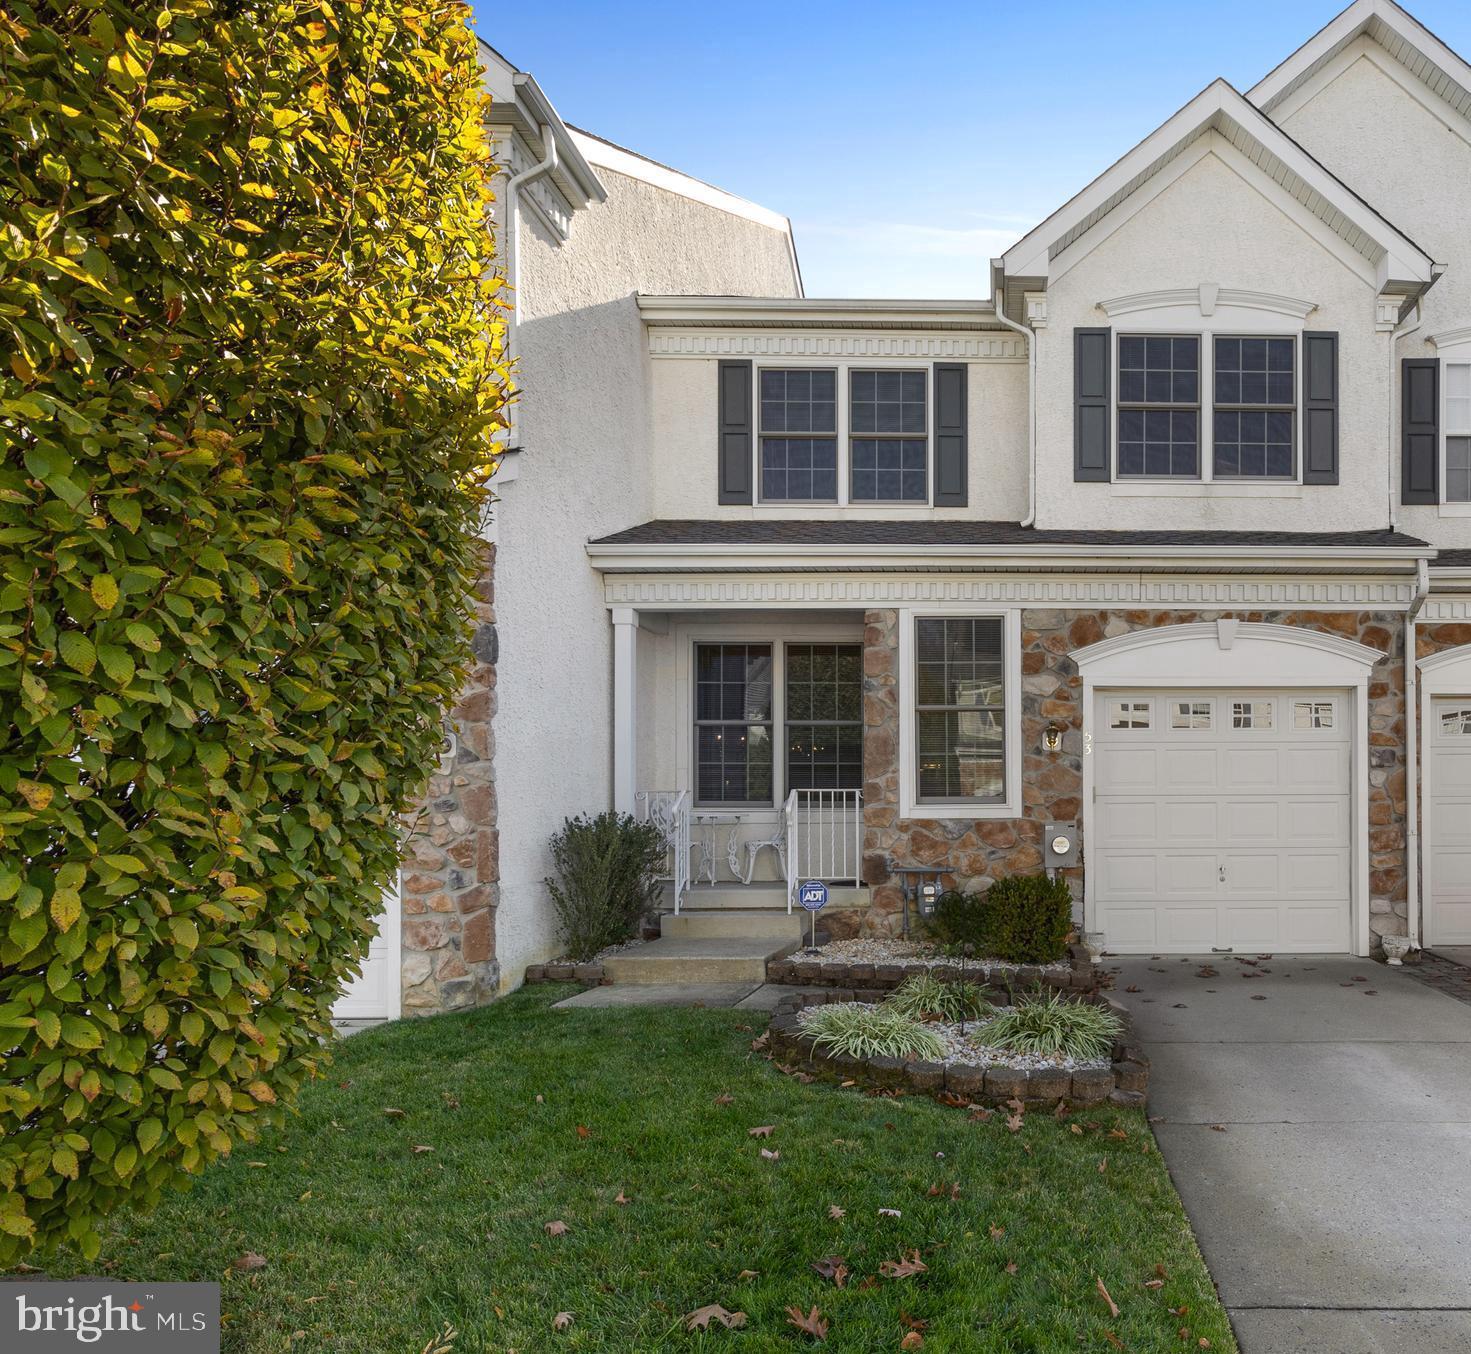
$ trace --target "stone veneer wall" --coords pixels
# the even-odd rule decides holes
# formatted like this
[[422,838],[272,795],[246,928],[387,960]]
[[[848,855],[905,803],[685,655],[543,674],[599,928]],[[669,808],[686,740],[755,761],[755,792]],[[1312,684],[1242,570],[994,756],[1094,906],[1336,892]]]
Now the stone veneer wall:
[[[1082,681],[1069,653],[1087,645],[1139,629],[1223,618],[1304,626],[1360,642],[1385,653],[1371,671],[1369,723],[1370,927],[1372,934],[1405,934],[1407,927],[1403,656],[1403,616],[1394,612],[1177,611],[1028,609],[1022,614],[1021,665],[1023,806],[1020,818],[976,821],[899,817],[899,758],[898,616],[896,610],[870,610],[864,620],[864,872],[874,903],[865,913],[833,914],[833,929],[894,934],[901,928],[902,895],[892,867],[940,867],[949,886],[982,891],[1001,876],[1038,871],[1042,865],[1042,829],[1047,822],[1081,820],[1082,768]],[[1421,647],[1467,641],[1438,634],[1453,629],[1471,639],[1471,626],[1430,626]],[[1042,751],[1042,732],[1050,721],[1065,729],[1059,752]],[[1065,871],[1075,892],[1081,889],[1082,868]]]
[[496,707],[496,667],[498,647],[494,605],[495,546],[486,543],[482,575],[476,590],[472,667],[459,701],[452,713],[453,746],[429,782],[424,801],[407,845],[402,867],[403,902],[401,968],[403,1014],[407,1016],[478,1005],[492,999],[498,990],[499,968],[495,953],[495,913],[499,898],[499,860],[492,723]]

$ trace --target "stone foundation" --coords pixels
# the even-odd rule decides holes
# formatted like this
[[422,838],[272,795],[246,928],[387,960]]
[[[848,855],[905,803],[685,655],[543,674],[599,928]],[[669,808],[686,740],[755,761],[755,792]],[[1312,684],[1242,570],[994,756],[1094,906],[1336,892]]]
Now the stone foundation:
[[496,707],[497,637],[494,604],[494,546],[487,544],[475,604],[477,624],[473,640],[473,662],[465,688],[448,722],[445,756],[430,784],[406,847],[402,868],[402,1006],[405,1017],[468,1007],[492,1000],[498,988],[499,968],[495,954],[495,917],[499,896],[499,864],[492,722]]
[[[938,869],[946,886],[981,892],[1006,875],[1034,873],[1042,868],[1042,834],[1045,823],[1082,821],[1083,685],[1070,653],[1082,647],[1136,630],[1226,618],[1306,627],[1362,643],[1385,654],[1372,670],[1369,697],[1370,930],[1375,935],[1404,934],[1407,928],[1405,735],[1403,675],[1403,615],[1397,612],[1085,610],[1029,609],[1022,614],[1021,663],[1022,810],[1017,818],[984,820],[901,817],[899,789],[900,708],[897,611],[866,612],[864,650],[864,876],[873,891],[873,908],[855,915],[844,931],[897,935],[901,925],[902,893],[894,871],[905,867]],[[1426,626],[1421,632],[1421,654],[1471,640],[1471,625]],[[1042,733],[1050,722],[1065,730],[1058,752],[1042,750]],[[1082,867],[1063,871],[1075,892],[1081,891]]]

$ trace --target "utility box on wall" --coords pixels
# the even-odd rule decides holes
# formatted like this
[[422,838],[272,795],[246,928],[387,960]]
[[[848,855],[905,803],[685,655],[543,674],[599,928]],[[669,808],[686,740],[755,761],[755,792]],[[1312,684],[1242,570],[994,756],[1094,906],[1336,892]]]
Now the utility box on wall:
[[1048,869],[1076,866],[1079,862],[1079,835],[1076,823],[1057,823],[1044,825],[1044,864]]

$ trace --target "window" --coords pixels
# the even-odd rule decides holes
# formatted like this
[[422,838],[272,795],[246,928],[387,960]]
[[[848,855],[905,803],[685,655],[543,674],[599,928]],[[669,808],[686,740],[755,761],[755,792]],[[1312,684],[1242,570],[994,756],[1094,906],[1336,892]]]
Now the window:
[[1334,707],[1332,702],[1316,701],[1296,701],[1293,707],[1293,722],[1295,730],[1311,730],[1332,729],[1334,725]]
[[923,370],[854,370],[850,372],[851,499],[857,501],[926,503],[927,499],[927,419],[926,376]]
[[835,502],[837,498],[837,373],[830,369],[761,369],[760,373],[760,497],[766,502]]
[[1232,701],[1232,727],[1236,729],[1271,729],[1273,725],[1273,705],[1271,701]]
[[1151,725],[1151,707],[1148,701],[1111,700],[1109,704],[1109,729],[1149,729]]
[[1462,706],[1442,710],[1439,716],[1439,726],[1441,735],[1454,737],[1471,736],[1471,708]]
[[1202,729],[1209,730],[1212,726],[1212,703],[1208,701],[1177,701],[1172,703],[1171,712],[1171,728],[1179,730],[1185,729],[1196,730]]
[[701,644],[696,646],[696,685],[695,722],[697,803],[703,804],[771,804],[773,794],[772,649],[770,644]]
[[1295,344],[1292,338],[1218,337],[1214,340],[1213,461],[1215,477],[1289,478],[1294,474]]
[[1005,716],[1003,623],[1000,617],[919,619],[916,623],[916,712],[917,796],[920,802],[953,801],[1002,802],[1005,791],[1004,756],[1004,720]]
[[1471,503],[1471,363],[1446,363],[1444,367],[1445,435],[1445,502]]
[[1120,477],[1195,477],[1199,476],[1200,369],[1198,336],[1158,336],[1121,335],[1118,344],[1118,473]]
[[862,786],[862,646],[857,644],[788,644],[785,652],[786,789],[856,789]]

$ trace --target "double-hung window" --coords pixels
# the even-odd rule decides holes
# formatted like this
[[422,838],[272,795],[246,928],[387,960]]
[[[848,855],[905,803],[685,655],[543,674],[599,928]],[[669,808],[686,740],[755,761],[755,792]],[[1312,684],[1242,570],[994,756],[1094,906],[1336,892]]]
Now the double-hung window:
[[862,646],[857,644],[787,644],[785,651],[785,688],[786,789],[856,789],[862,786],[863,731],[862,718]]
[[1443,367],[1445,432],[1444,439],[1445,471],[1445,502],[1450,503],[1471,503],[1471,362],[1446,362]]
[[1002,803],[1005,798],[1005,710],[1004,623],[1000,617],[918,618],[915,623],[916,694],[915,709],[916,790],[918,803]]
[[1120,334],[1117,341],[1117,479],[1256,480],[1292,480],[1297,473],[1297,339],[1293,337],[1209,334]]
[[926,377],[924,370],[853,370],[849,373],[851,482],[850,497],[852,501],[927,503],[927,463],[928,459]]
[[758,368],[758,500],[765,504],[870,504],[922,506],[930,501],[931,413],[930,377],[928,368],[842,366],[835,368],[765,367]]
[[1198,336],[1121,335],[1118,342],[1118,473],[1121,478],[1199,477],[1200,469],[1200,341]]
[[1295,341],[1289,337],[1219,337],[1214,338],[1213,461],[1215,477],[1290,478],[1294,473],[1295,380]]
[[760,497],[763,502],[837,502],[838,495],[837,372],[831,369],[760,369],[759,416]]
[[703,804],[770,805],[773,795],[773,661],[771,644],[698,644],[696,651],[695,737],[697,802]]

